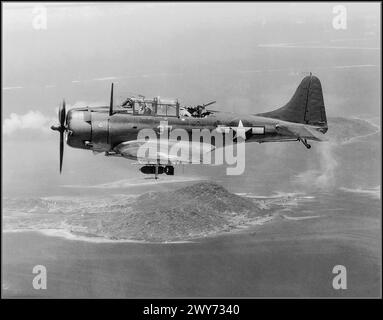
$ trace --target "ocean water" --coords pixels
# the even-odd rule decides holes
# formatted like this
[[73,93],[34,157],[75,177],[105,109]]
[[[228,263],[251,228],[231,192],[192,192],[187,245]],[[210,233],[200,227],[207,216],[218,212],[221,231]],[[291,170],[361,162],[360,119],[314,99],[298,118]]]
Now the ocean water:
[[[379,244],[381,211],[380,190],[376,189],[369,192],[359,192],[355,190],[345,190],[334,193],[298,194],[275,194],[272,199],[278,199],[284,208],[270,220],[230,233],[184,241],[165,243],[114,240],[78,235],[58,229],[35,228],[31,231],[15,227],[3,234],[4,248],[3,296],[8,297],[95,297],[99,298],[150,297],[360,297],[380,296],[381,248]],[[46,266],[48,274],[47,290],[34,290],[31,283],[33,278],[32,267],[38,264]],[[334,290],[332,286],[334,265],[344,265],[348,271],[348,290]],[[266,198],[248,193],[248,197]]]
[[[332,196],[320,196],[322,211],[313,208],[312,204],[300,210],[288,211],[288,217],[313,215],[307,210],[313,210],[320,217],[303,220],[286,220],[283,216],[263,225],[250,228],[245,232],[198,240],[187,243],[160,244],[104,242],[96,243],[82,239],[68,239],[53,235],[49,236],[33,232],[4,233],[4,258],[3,293],[5,297],[162,297],[212,297],[216,296],[251,297],[315,297],[378,296],[380,292],[380,248],[376,241],[379,236],[379,200],[374,200],[372,205],[369,197],[346,194],[337,197],[338,207],[324,206]],[[35,291],[31,285],[33,266],[39,264],[46,266],[48,271],[47,291]],[[346,266],[348,273],[348,289],[340,291],[332,289],[332,267],[340,264]]]

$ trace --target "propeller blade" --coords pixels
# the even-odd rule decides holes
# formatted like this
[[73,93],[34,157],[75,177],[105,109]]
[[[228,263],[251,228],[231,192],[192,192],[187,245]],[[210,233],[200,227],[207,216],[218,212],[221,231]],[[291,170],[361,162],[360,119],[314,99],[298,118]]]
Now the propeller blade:
[[60,104],[59,103],[58,115],[59,125],[61,122],[61,118],[62,108]]
[[61,107],[60,105],[59,112],[59,122],[61,127],[64,127],[65,126],[66,106],[65,101],[64,99]]
[[53,125],[52,124],[51,129],[59,132],[60,133],[59,152],[59,161],[60,159],[59,165],[60,173],[61,175],[63,162],[64,144],[64,134],[67,129],[66,126],[66,104],[64,99],[62,105],[60,105],[58,113],[59,126]]
[[64,148],[64,130],[60,130],[60,175],[62,171],[63,158]]
[[110,103],[109,116],[112,116],[113,114],[113,88],[114,84],[112,82],[111,86],[111,90]]

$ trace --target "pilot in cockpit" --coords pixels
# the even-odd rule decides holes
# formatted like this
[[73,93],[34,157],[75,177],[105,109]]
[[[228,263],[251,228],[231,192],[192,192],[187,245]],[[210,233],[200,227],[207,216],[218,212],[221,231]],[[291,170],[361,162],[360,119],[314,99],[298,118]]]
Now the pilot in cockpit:
[[151,115],[152,113],[152,108],[145,102],[138,102],[139,106],[139,110],[138,113],[144,115]]

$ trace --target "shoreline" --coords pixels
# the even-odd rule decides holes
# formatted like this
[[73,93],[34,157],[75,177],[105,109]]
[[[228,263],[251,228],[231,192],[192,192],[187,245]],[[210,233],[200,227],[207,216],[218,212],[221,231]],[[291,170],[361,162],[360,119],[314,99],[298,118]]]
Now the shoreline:
[[111,244],[116,243],[116,244],[125,243],[154,244],[178,244],[193,243],[203,239],[219,237],[219,236],[249,232],[254,232],[253,228],[272,221],[278,215],[276,214],[259,217],[245,223],[237,225],[226,231],[224,230],[210,232],[196,236],[191,236],[184,239],[175,240],[153,241],[149,240],[127,239],[113,239],[95,235],[77,234],[69,230],[63,229],[48,228],[44,229],[32,229],[24,228],[8,230],[4,228],[3,233],[21,233],[32,232],[47,236],[48,237],[54,237],[74,241],[80,241],[92,243],[107,243]]

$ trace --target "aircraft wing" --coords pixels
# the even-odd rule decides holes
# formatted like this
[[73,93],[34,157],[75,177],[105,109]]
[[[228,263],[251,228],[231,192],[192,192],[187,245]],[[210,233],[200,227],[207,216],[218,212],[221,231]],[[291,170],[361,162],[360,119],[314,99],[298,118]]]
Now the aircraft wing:
[[203,158],[203,154],[208,153],[214,150],[214,146],[210,144],[195,142],[172,140],[165,140],[160,139],[156,140],[134,140],[121,143],[114,148],[115,152],[126,158],[141,161],[145,163],[157,163],[158,160],[163,164],[181,164],[202,163]]
[[307,139],[311,140],[320,141],[326,141],[328,140],[324,135],[323,133],[315,129],[314,127],[306,125],[300,124],[278,124],[276,127],[277,132],[281,134],[293,136],[299,138]]

